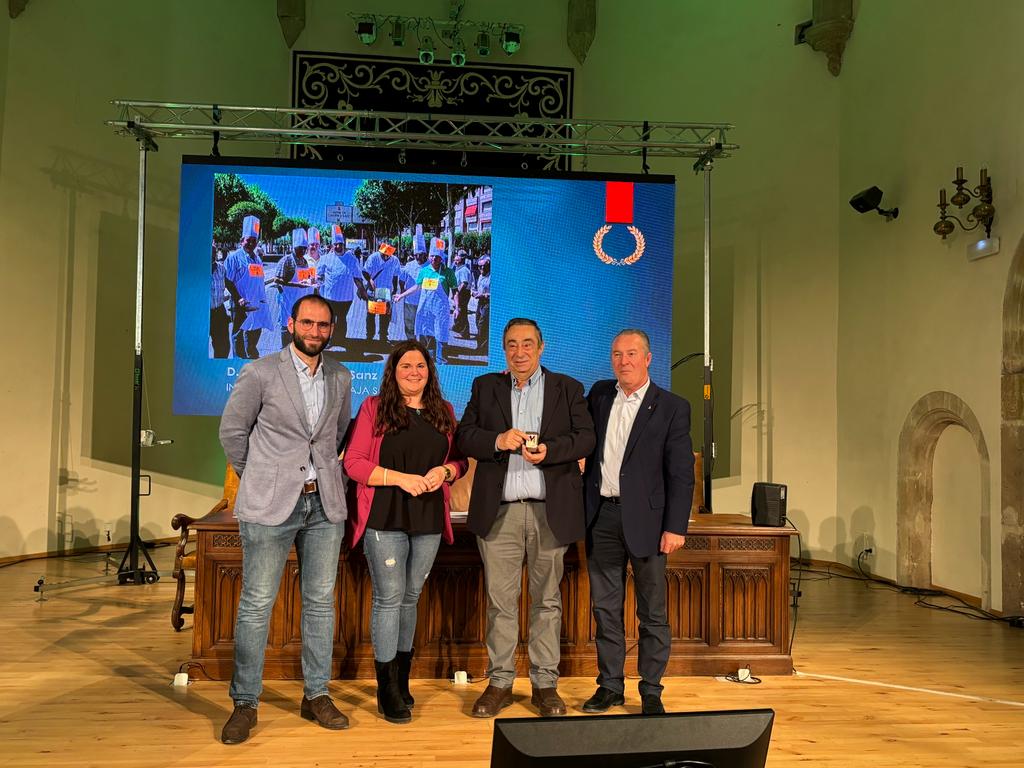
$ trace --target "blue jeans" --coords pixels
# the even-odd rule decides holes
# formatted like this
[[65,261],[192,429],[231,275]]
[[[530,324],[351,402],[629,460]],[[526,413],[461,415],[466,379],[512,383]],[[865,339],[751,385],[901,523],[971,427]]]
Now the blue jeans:
[[302,601],[301,626],[302,648],[301,659],[306,697],[310,699],[327,694],[331,673],[335,616],[335,585],[345,525],[332,523],[326,518],[318,494],[300,495],[291,516],[282,524],[275,526],[239,521],[243,555],[242,587],[235,630],[234,670],[229,693],[234,703],[256,707],[262,690],[262,678],[270,618],[291,546],[296,545]]
[[441,534],[411,535],[401,531],[384,531],[367,528],[363,540],[363,546],[373,588],[371,619],[371,635],[375,659],[380,662],[388,662],[395,658],[397,651],[412,651],[416,627],[418,599],[439,547]]

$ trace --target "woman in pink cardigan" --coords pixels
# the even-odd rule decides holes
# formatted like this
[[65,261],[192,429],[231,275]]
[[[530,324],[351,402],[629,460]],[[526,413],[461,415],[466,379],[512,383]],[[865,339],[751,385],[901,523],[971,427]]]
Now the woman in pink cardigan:
[[361,539],[372,583],[371,637],[375,656],[378,710],[388,722],[409,723],[414,702],[408,688],[419,597],[443,536],[449,545],[453,540],[450,513],[450,484],[467,470],[467,461],[459,456],[452,443],[456,422],[452,406],[443,399],[433,362],[422,344],[410,340],[397,344],[386,363],[379,395],[367,398],[360,409],[343,459],[346,474],[358,483],[355,515],[350,511],[347,523],[347,542],[352,549]]

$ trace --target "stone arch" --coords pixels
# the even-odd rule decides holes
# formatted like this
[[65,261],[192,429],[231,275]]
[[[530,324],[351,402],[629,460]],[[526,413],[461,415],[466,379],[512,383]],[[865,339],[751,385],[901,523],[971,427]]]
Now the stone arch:
[[1001,393],[1001,511],[1002,613],[1011,615],[1024,613],[1024,238],[1018,245],[1010,267],[1003,303]]
[[988,608],[991,602],[991,531],[990,508],[991,499],[990,462],[987,446],[979,424],[971,409],[957,396],[949,392],[935,391],[920,398],[911,408],[900,433],[898,457],[897,534],[897,580],[900,585],[927,588],[932,586],[931,564],[933,480],[933,459],[939,437],[948,426],[955,425],[964,428],[972,437],[979,454],[981,481],[981,574],[983,607]]

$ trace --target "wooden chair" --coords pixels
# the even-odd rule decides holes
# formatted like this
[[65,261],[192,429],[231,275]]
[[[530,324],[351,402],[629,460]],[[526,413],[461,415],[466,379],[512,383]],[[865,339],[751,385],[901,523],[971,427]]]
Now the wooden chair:
[[[196,566],[196,553],[194,547],[194,537],[190,537],[190,528],[199,518],[194,518],[179,512],[171,520],[172,529],[180,531],[175,557],[172,578],[176,580],[176,591],[171,613],[171,623],[175,631],[180,631],[184,624],[183,614],[194,614],[194,605],[183,605],[186,582],[186,573],[190,571],[194,574]],[[238,488],[239,478],[229,463],[226,468],[224,486],[224,495],[211,510],[209,514],[217,513],[227,509],[233,509]]]

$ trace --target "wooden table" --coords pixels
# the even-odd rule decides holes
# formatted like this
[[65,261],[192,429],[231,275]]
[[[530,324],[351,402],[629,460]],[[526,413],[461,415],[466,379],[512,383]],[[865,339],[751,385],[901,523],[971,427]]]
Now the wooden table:
[[[789,651],[789,528],[754,527],[745,515],[716,514],[694,516],[684,547],[668,558],[668,615],[673,641],[667,675],[722,675],[748,665],[759,675],[790,674],[793,668]],[[473,534],[456,522],[454,545],[441,547],[421,597],[412,676],[419,678],[450,678],[456,670],[467,670],[472,677],[482,676],[488,666],[485,646],[486,602],[482,566]],[[241,542],[236,521],[225,509],[195,522],[197,553],[192,661],[190,673],[194,678],[222,680],[231,678],[234,627],[242,578]],[[333,677],[345,679],[375,677],[369,626],[371,586],[362,551],[342,552],[337,583]],[[561,590],[563,600],[561,673],[566,676],[596,676],[595,623],[590,611],[589,581],[582,542],[567,551]],[[271,619],[264,674],[265,679],[301,679],[300,596],[297,561],[292,549]],[[637,626],[631,576],[627,584],[627,674],[635,674]],[[528,599],[525,576],[520,608],[520,639],[527,638]],[[517,655],[518,672],[525,676],[530,666],[524,641]]]

